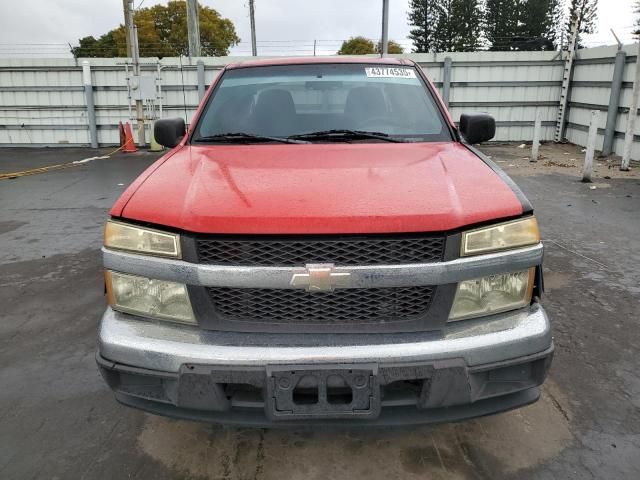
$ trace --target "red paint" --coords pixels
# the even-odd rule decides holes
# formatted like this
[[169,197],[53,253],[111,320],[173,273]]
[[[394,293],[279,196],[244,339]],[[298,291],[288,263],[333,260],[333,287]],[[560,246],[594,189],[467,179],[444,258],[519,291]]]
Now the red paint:
[[[483,162],[459,143],[385,143],[285,145],[281,144],[188,146],[186,135],[181,144],[151,166],[125,191],[112,208],[111,215],[200,233],[261,234],[386,233],[444,231],[478,223],[516,216],[522,213],[521,203],[509,187]],[[227,69],[274,65],[313,63],[358,63],[415,65],[412,61],[386,58],[315,57],[308,58],[258,60],[229,65]],[[193,121],[195,123],[222,73],[210,87]],[[451,126],[453,121],[438,96],[438,100]],[[431,92],[437,92],[430,81]]]
[[202,233],[267,234],[379,233],[445,231],[481,222],[516,216],[522,213],[521,204],[510,188],[487,166],[471,152],[457,142],[392,144],[388,143],[283,145],[278,144],[252,145],[184,146],[155,164],[125,192],[126,198],[115,205],[111,215]]
[[110,211],[110,215],[115,216],[121,216],[124,208],[133,195],[152,173],[156,170],[166,161],[181,150],[180,145],[167,153],[151,165],[137,178],[130,184],[116,201]]

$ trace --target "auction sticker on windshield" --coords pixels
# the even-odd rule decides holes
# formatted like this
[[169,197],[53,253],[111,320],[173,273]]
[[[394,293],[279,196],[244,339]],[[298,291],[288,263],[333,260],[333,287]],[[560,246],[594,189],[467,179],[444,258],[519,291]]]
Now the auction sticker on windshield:
[[415,70],[410,68],[382,67],[369,67],[365,68],[366,76],[372,78],[400,78],[415,79],[416,75]]

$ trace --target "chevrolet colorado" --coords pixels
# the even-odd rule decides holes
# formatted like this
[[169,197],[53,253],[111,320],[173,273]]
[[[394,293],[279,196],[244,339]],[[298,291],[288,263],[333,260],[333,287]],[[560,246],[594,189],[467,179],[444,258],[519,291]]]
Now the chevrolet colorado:
[[494,138],[496,122],[486,114],[462,115],[458,128],[420,66],[408,60],[348,58],[255,60],[227,66],[212,83],[188,131],[182,119],[162,119],[155,124],[156,140],[171,149],[131,184],[113,206],[105,228],[103,253],[108,303],[99,332],[97,363],[120,403],[159,414],[195,420],[254,425],[315,423],[398,424],[452,421],[495,413],[535,402],[551,362],[553,343],[548,317],[541,305],[543,248],[532,207],[517,186],[495,164],[471,145]]

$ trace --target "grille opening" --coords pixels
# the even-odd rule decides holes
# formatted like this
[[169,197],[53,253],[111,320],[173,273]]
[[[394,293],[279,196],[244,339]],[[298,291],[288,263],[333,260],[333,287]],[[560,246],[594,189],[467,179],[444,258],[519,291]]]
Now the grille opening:
[[[416,405],[419,401],[424,382],[429,379],[416,379],[395,381],[385,385],[381,385],[382,403],[386,407]],[[264,389],[253,385],[234,383],[225,384],[225,393],[235,408],[264,408]],[[342,405],[351,403],[353,393],[349,388],[344,386],[344,382],[336,383],[328,381],[327,396],[328,403],[335,405]],[[300,381],[293,393],[293,401],[299,405],[313,405],[318,403],[319,395],[317,386],[311,386],[307,384],[300,385]]]
[[256,394],[256,393],[261,395],[261,391],[262,389],[250,384],[240,383],[224,383],[219,385],[221,385],[224,391],[226,397],[230,400],[238,395],[244,396]]
[[327,387],[327,403],[334,405],[350,405],[353,401],[353,390],[349,387],[339,388],[335,388]]
[[294,389],[292,396],[293,402],[298,405],[316,405],[319,401],[319,397],[318,386],[314,377],[302,377]]
[[[331,375],[327,377],[327,387],[326,391],[327,395],[327,403],[335,405],[350,405],[353,400],[353,389],[345,382],[344,378],[338,375]],[[347,373],[352,374],[351,369]]]
[[425,379],[418,379],[414,380],[403,380],[395,381],[383,386],[383,392],[389,394],[397,393],[399,392],[410,393],[418,395],[421,393]]
[[340,289],[329,292],[308,292],[304,290],[212,287],[206,288],[218,317],[226,321],[281,324],[328,324],[385,323],[414,320],[422,317],[426,314],[435,294],[436,287],[425,286],[421,287],[403,287],[360,289]]
[[417,405],[419,401],[424,383],[429,379],[418,379],[414,380],[405,380],[395,381],[383,386],[381,390],[383,405],[390,406],[404,406]]
[[408,234],[390,237],[370,236],[351,237],[339,236],[325,238],[297,236],[286,238],[272,238],[268,237],[254,238],[225,239],[202,236],[196,238],[196,246],[198,262],[205,264],[241,266],[300,266],[316,263],[329,263],[345,266],[384,265],[440,262],[443,258],[445,246],[445,239],[444,235]]

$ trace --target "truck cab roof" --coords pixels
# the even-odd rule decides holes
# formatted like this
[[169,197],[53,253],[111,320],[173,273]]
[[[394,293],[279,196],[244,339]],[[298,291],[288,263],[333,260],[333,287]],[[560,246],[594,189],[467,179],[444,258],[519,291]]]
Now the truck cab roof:
[[407,59],[402,59],[390,57],[364,57],[360,56],[356,57],[348,56],[323,56],[319,57],[284,57],[270,58],[242,61],[230,64],[226,66],[227,70],[240,68],[270,66],[287,65],[324,64],[362,64],[379,65],[402,66],[412,66],[416,64],[412,61]]

